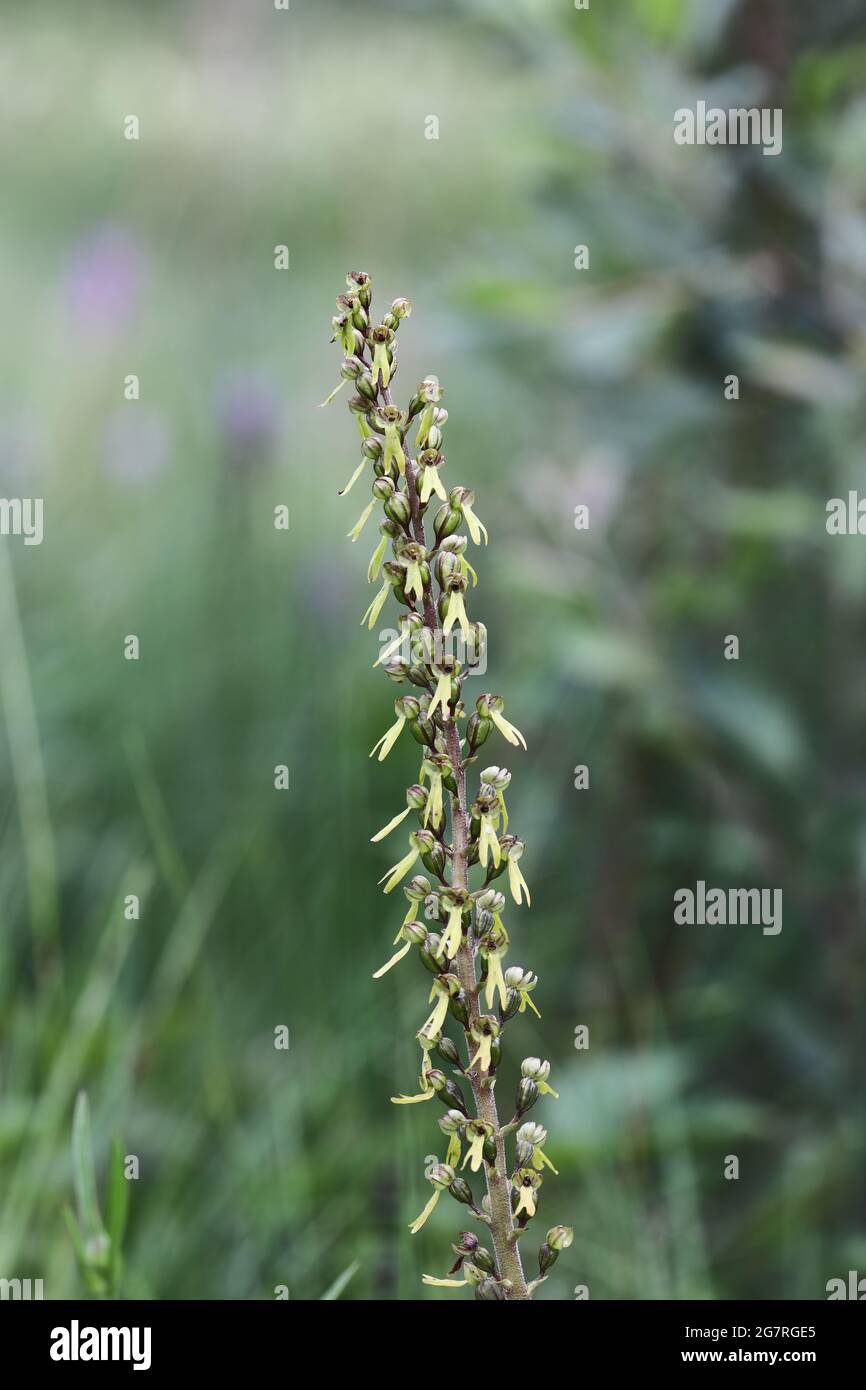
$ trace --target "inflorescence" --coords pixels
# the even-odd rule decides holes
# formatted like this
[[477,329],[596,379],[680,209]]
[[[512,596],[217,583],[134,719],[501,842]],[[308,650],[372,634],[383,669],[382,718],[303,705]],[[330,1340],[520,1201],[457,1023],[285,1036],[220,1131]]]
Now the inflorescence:
[[[396,636],[385,644],[376,662],[394,683],[416,688],[395,701],[395,721],[370,751],[383,761],[405,730],[420,748],[418,779],[406,791],[406,806],[371,838],[378,843],[409,819],[407,851],[381,878],[386,895],[402,883],[408,909],[393,944],[399,948],[374,975],[378,979],[414,950],[431,977],[430,1012],[416,1035],[422,1055],[418,1093],[391,1098],[397,1105],[439,1100],[447,1107],[438,1124],[448,1142],[444,1160],[426,1170],[433,1194],[409,1229],[418,1232],[445,1191],[490,1230],[492,1253],[469,1231],[460,1232],[452,1246],[456,1259],[445,1278],[424,1275],[426,1285],[473,1287],[478,1300],[528,1299],[573,1236],[569,1227],[553,1226],[538,1252],[538,1275],[527,1284],[518,1243],[536,1214],[545,1168],[556,1172],[545,1151],[548,1131],[525,1117],[541,1095],[557,1096],[548,1083],[550,1064],[534,1056],[523,1059],[512,1120],[500,1126],[494,1090],[505,1028],[516,1015],[532,1008],[537,979],[533,971],[504,963],[511,943],[503,920],[507,897],[496,885],[503,877],[516,906],[531,900],[520,865],[525,842],[510,832],[505,797],[512,776],[504,766],[484,767],[473,799],[467,789],[467,771],[494,730],[512,747],[527,747],[520,731],[506,719],[501,695],[481,694],[467,719],[462,686],[484,649],[486,630],[468,616],[466,603],[478,576],[466,556],[469,541],[487,544],[488,532],[474,510],[475,494],[465,486],[444,486],[443,433],[447,418],[437,377],[422,380],[404,410],[393,404],[390,387],[397,369],[397,331],[412,309],[408,299],[396,299],[379,325],[372,323],[370,276],[351,271],[331,323],[343,353],[340,382],[325,405],[348,383],[355,389],[348,402],[361,436],[361,459],[340,495],[345,496],[368,469],[372,471],[372,497],[347,535],[356,542],[377,503],[383,514],[366,578],[382,583],[361,620],[372,631],[390,595],[401,608]],[[487,1190],[479,1204],[463,1172],[484,1172]],[[466,1057],[443,1029],[450,1018],[462,1028]],[[513,1162],[508,1161],[506,1141],[514,1137]],[[472,1089],[473,1114],[461,1083]],[[419,862],[425,871],[405,880]],[[433,507],[431,538],[425,530]],[[472,870],[482,881],[470,888]]]

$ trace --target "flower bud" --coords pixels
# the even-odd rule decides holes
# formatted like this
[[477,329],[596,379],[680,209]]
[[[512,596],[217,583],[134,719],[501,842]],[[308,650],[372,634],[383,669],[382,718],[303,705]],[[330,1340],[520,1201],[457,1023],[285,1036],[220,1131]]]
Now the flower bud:
[[461,1132],[466,1124],[466,1119],[457,1109],[449,1109],[445,1114],[439,1118],[438,1123],[440,1129],[443,1133],[448,1135]]
[[574,1233],[573,1227],[558,1225],[547,1232],[547,1242],[550,1247],[558,1252],[567,1249],[572,1245]]
[[467,721],[466,730],[467,743],[472,754],[486,741],[493,726],[490,720],[482,718],[475,712]]
[[439,1037],[433,1049],[442,1060],[448,1062],[450,1065],[460,1067],[460,1059],[458,1050],[454,1042],[443,1033]]
[[441,541],[445,537],[452,535],[460,526],[462,519],[462,515],[460,511],[450,506],[446,503],[439,508],[434,519],[434,531],[437,541]]
[[526,1077],[522,1077],[517,1086],[515,1109],[516,1115],[520,1117],[528,1111],[536,1103],[539,1094],[538,1087],[535,1081]]
[[521,1065],[521,1073],[524,1078],[528,1078],[537,1081],[546,1081],[550,1073],[550,1065],[549,1061],[543,1061],[536,1057],[529,1057],[524,1059]]
[[384,512],[392,521],[407,529],[411,520],[411,509],[408,497],[403,491],[394,491],[384,502]]
[[442,1163],[438,1163],[430,1167],[427,1173],[427,1178],[435,1187],[445,1189],[450,1189],[455,1179],[454,1169],[449,1165]]
[[357,292],[359,302],[366,308],[369,307],[371,292],[371,278],[368,273],[361,271],[351,271],[347,274],[346,281],[348,288]]
[[482,1301],[506,1301],[506,1293],[501,1283],[490,1277],[486,1277],[477,1286],[475,1290],[475,1299]]
[[505,896],[500,892],[492,888],[488,888],[481,891],[475,899],[476,908],[489,913],[500,913],[504,910],[506,903]]
[[404,893],[410,902],[421,902],[431,892],[431,885],[428,879],[421,875],[414,875],[404,887]]
[[477,1235],[469,1231],[464,1231],[459,1233],[458,1240],[456,1243],[452,1243],[451,1247],[455,1254],[466,1256],[470,1255],[474,1257],[475,1252],[481,1248]]
[[423,923],[416,921],[411,921],[403,926],[402,930],[404,938],[415,945],[420,945],[426,942],[428,935],[427,927]]
[[458,1086],[452,1080],[443,1077],[444,1083],[441,1088],[440,1098],[449,1106],[457,1109],[468,1119],[468,1111],[465,1100]]
[[408,663],[395,658],[384,663],[383,669],[390,680],[396,683],[403,683],[407,676],[409,671]]
[[460,1202],[469,1205],[474,1205],[474,1200],[472,1192],[467,1182],[461,1177],[455,1176],[452,1180],[449,1186],[450,1195]]
[[509,786],[511,779],[511,775],[507,768],[501,768],[497,766],[492,766],[483,770],[480,775],[480,781],[485,784],[491,787],[496,791],[503,791]]
[[439,947],[441,939],[438,933],[428,932],[426,943],[420,949],[419,953],[422,963],[428,971],[434,975],[438,976],[442,969],[442,963],[435,954]]
[[412,302],[407,298],[402,297],[394,300],[391,305],[390,312],[393,316],[399,320],[410,317],[412,310]]
[[508,989],[506,995],[506,1002],[504,1006],[500,1006],[499,1014],[501,1023],[504,1023],[511,1019],[518,1011],[521,1003],[521,995],[514,989]]
[[449,1013],[463,1025],[468,1027],[469,1017],[465,992],[461,990],[458,994],[452,996],[449,1002]]
[[381,457],[382,453],[382,444],[380,440],[374,436],[369,436],[363,440],[361,447],[362,454],[367,458],[375,461]]
[[385,502],[391,499],[397,490],[393,479],[386,475],[386,476],[377,477],[372,486],[372,491],[375,498],[380,501]]

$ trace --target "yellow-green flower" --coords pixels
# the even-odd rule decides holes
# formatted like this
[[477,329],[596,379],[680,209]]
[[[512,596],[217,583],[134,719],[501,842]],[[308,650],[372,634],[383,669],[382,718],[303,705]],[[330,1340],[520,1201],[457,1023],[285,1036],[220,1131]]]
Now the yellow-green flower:
[[363,510],[358,520],[350,530],[347,535],[354,543],[359,537],[373,509],[376,499],[372,499]]
[[444,1163],[456,1169],[462,1152],[461,1138],[464,1128],[467,1124],[466,1118],[457,1109],[450,1109],[438,1121],[439,1127],[448,1139],[448,1146]]
[[521,1073],[523,1077],[534,1082],[537,1086],[540,1094],[548,1094],[558,1099],[558,1094],[548,1083],[547,1079],[550,1073],[550,1062],[536,1057],[530,1057],[523,1060],[521,1067]]
[[[413,810],[417,812],[425,808],[428,801],[428,791],[419,784],[414,784],[407,789],[406,796],[407,804],[406,808],[395,816],[371,838],[371,842],[376,843],[387,837]],[[426,813],[424,822],[426,825]]]
[[437,450],[431,449],[424,449],[418,456],[418,466],[420,470],[420,480],[419,497],[422,505],[427,503],[432,493],[440,497],[443,502],[447,502],[447,494],[442,483],[439,470],[445,462],[444,456]]
[[464,596],[467,581],[461,575],[454,575],[448,581],[446,592],[447,596],[447,611],[443,623],[443,634],[447,636],[455,624],[459,624],[460,629],[464,642],[468,641],[471,634],[471,626],[466,612]]
[[440,1033],[446,1017],[451,997],[450,982],[444,977],[435,977],[432,984],[428,1002],[436,1001],[433,1008],[422,1026],[421,1032],[432,1038]]
[[479,861],[483,867],[487,868],[488,860],[492,858],[493,864],[498,868],[501,862],[502,854],[497,832],[500,810],[497,802],[488,800],[479,796],[473,804],[473,817],[477,816],[479,823]]
[[403,414],[396,406],[380,406],[377,412],[376,421],[384,432],[384,447],[383,462],[386,472],[392,461],[396,461],[399,475],[405,474],[405,457],[402,446],[402,432],[406,422]]
[[409,836],[409,849],[406,855],[394,865],[380,878],[379,883],[387,881],[383,890],[386,894],[391,892],[410,870],[421,853],[426,852],[428,847],[426,841],[421,838],[423,832],[412,832]]
[[436,1164],[425,1174],[433,1186],[434,1192],[419,1215],[410,1225],[411,1234],[416,1234],[425,1224],[436,1205],[443,1191],[447,1191],[454,1180],[455,1174],[453,1168],[446,1164]]
[[505,1010],[507,1003],[507,989],[506,982],[502,967],[502,961],[507,952],[507,945],[494,949],[482,945],[481,954],[487,965],[487,975],[485,985],[485,1003],[488,1010],[492,1007],[495,998],[498,994],[501,1008]]
[[427,796],[423,820],[425,827],[430,820],[436,829],[444,822],[443,779],[444,769],[436,762],[429,758],[425,757],[422,762],[420,780],[423,785],[425,778],[429,778],[429,792]]
[[473,542],[477,545],[481,544],[482,537],[485,545],[489,539],[487,529],[474,512],[473,507],[475,496],[471,490],[463,487],[457,487],[451,490],[449,501],[451,506],[461,510],[464,517]]
[[420,712],[420,704],[414,696],[399,697],[395,702],[394,707],[397,717],[395,722],[375,744],[369,755],[371,757],[378,752],[378,761],[383,761],[388,755],[407,721],[418,719]]
[[491,1053],[493,1045],[499,1035],[500,1025],[493,1015],[484,1014],[471,1024],[469,1031],[472,1038],[477,1044],[477,1049],[467,1066],[467,1071],[471,1071],[479,1062],[481,1071],[489,1072],[492,1064]]
[[531,971],[518,966],[512,966],[505,972],[505,982],[508,988],[514,989],[520,995],[520,1003],[518,1012],[523,1013],[528,1005],[539,1019],[541,1015],[530,997],[530,992],[537,986],[538,980],[536,975]]
[[518,1130],[515,1137],[518,1145],[524,1145],[532,1150],[531,1164],[539,1172],[545,1165],[558,1177],[558,1171],[544,1152],[542,1146],[547,1142],[547,1131],[544,1126],[533,1122],[525,1122]]
[[370,335],[373,344],[372,379],[374,385],[380,382],[383,387],[387,388],[391,378],[392,367],[389,350],[394,340],[394,330],[381,326],[373,329]]
[[488,1122],[475,1119],[465,1124],[466,1137],[470,1140],[468,1149],[462,1165],[463,1169],[469,1163],[471,1171],[477,1172],[483,1162],[485,1145],[487,1141],[494,1133],[494,1126]]
[[507,852],[507,868],[509,887],[515,902],[520,906],[522,902],[522,894],[525,893],[527,905],[531,905],[531,898],[527,883],[519,866],[519,861],[525,848],[524,841],[508,836],[505,841]]
[[480,718],[491,720],[506,740],[514,746],[522,745],[526,750],[526,742],[522,733],[503,716],[504,702],[501,696],[486,694],[476,700],[476,708]]
[[431,669],[437,678],[437,684],[427,712],[428,719],[432,719],[433,715],[437,708],[441,708],[442,718],[446,722],[451,719],[450,706],[452,690],[452,683],[459,669],[459,664],[454,657],[448,654],[444,654],[438,663],[432,661]]
[[416,921],[410,921],[402,926],[398,935],[398,940],[401,935],[404,939],[403,947],[391,956],[389,960],[372,975],[375,980],[383,976],[406,955],[412,945],[419,945],[426,941],[428,933],[424,924]]
[[542,1179],[540,1174],[532,1168],[520,1168],[514,1174],[512,1180],[512,1186],[518,1194],[518,1201],[514,1211],[514,1216],[520,1216],[524,1211],[529,1219],[535,1215],[537,1207],[537,1193],[542,1184]]

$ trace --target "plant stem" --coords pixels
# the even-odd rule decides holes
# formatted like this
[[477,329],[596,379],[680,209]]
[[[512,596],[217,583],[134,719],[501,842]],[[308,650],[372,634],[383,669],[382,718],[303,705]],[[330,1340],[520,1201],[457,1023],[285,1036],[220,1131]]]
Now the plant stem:
[[[496,1158],[494,1166],[483,1163],[490,1204],[490,1226],[499,1278],[511,1282],[511,1301],[530,1300],[518,1244],[513,1238],[514,1225],[511,1208],[510,1187],[504,1137],[500,1133],[498,1113],[493,1087],[484,1084],[477,1067],[467,1074],[471,1086],[478,1119],[491,1124],[495,1136]],[[452,861],[452,887],[468,889],[465,767],[462,760],[459,735],[454,720],[448,720],[443,729],[458,788],[458,796],[451,795]],[[456,972],[466,996],[470,1025],[479,1019],[478,986],[474,947],[467,941],[461,944],[454,961]],[[412,528],[416,542],[428,549],[414,473],[415,459],[406,459],[406,473]],[[424,589],[424,624],[436,635],[440,634],[437,616],[429,588]],[[474,1044],[467,1027],[464,1032],[468,1060],[473,1054]],[[385,404],[392,404],[390,390],[381,386],[380,391]]]

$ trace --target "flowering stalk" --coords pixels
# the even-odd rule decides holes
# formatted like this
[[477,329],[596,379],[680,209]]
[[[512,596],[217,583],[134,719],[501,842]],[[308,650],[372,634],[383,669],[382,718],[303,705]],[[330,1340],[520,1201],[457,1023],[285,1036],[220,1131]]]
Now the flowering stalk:
[[[507,768],[492,765],[481,771],[475,795],[467,791],[467,771],[494,730],[513,746],[526,746],[522,733],[506,719],[501,695],[481,694],[467,719],[462,686],[485,643],[485,629],[467,614],[467,597],[478,578],[466,555],[469,541],[487,544],[488,532],[474,510],[475,496],[467,487],[444,485],[442,389],[434,376],[426,377],[403,410],[392,401],[391,386],[397,370],[397,330],[412,311],[409,300],[397,299],[379,325],[372,324],[370,276],[352,271],[331,324],[344,353],[340,378],[355,388],[347,403],[358,424],[362,458],[340,495],[345,495],[369,468],[372,496],[348,535],[356,542],[378,502],[382,509],[378,543],[368,565],[367,581],[382,583],[361,620],[372,630],[389,596],[402,608],[397,637],[383,648],[377,661],[391,680],[417,689],[395,701],[395,720],[370,752],[381,761],[408,735],[420,752],[418,778],[407,790],[405,806],[371,838],[378,843],[409,822],[406,852],[381,876],[385,894],[394,891],[420,863],[430,877],[416,872],[403,887],[409,906],[393,944],[397,949],[374,975],[379,979],[414,949],[432,979],[428,1015],[417,1034],[421,1057],[418,1092],[391,1098],[398,1105],[439,1099],[447,1109],[438,1123],[448,1144],[444,1158],[427,1172],[433,1194],[409,1229],[418,1231],[446,1192],[488,1229],[492,1253],[472,1231],[461,1231],[452,1246],[457,1260],[444,1278],[424,1275],[425,1284],[472,1287],[478,1300],[528,1300],[573,1236],[570,1227],[552,1227],[538,1253],[538,1275],[527,1281],[519,1244],[536,1213],[545,1168],[556,1171],[544,1150],[547,1130],[524,1117],[542,1094],[556,1095],[548,1083],[550,1064],[533,1056],[523,1060],[512,1119],[501,1125],[494,1091],[505,1029],[515,1016],[534,1006],[535,974],[517,965],[503,968],[510,942],[503,920],[507,896],[494,884],[503,880],[518,907],[531,899],[520,865],[525,843],[510,832],[505,797],[511,778]],[[464,1171],[483,1172],[487,1192],[478,1203]],[[464,1054],[444,1030],[449,1018],[461,1025]],[[471,1089],[471,1109],[461,1082]],[[452,1075],[430,1061],[433,1054]],[[481,880],[472,888],[471,871]]]

